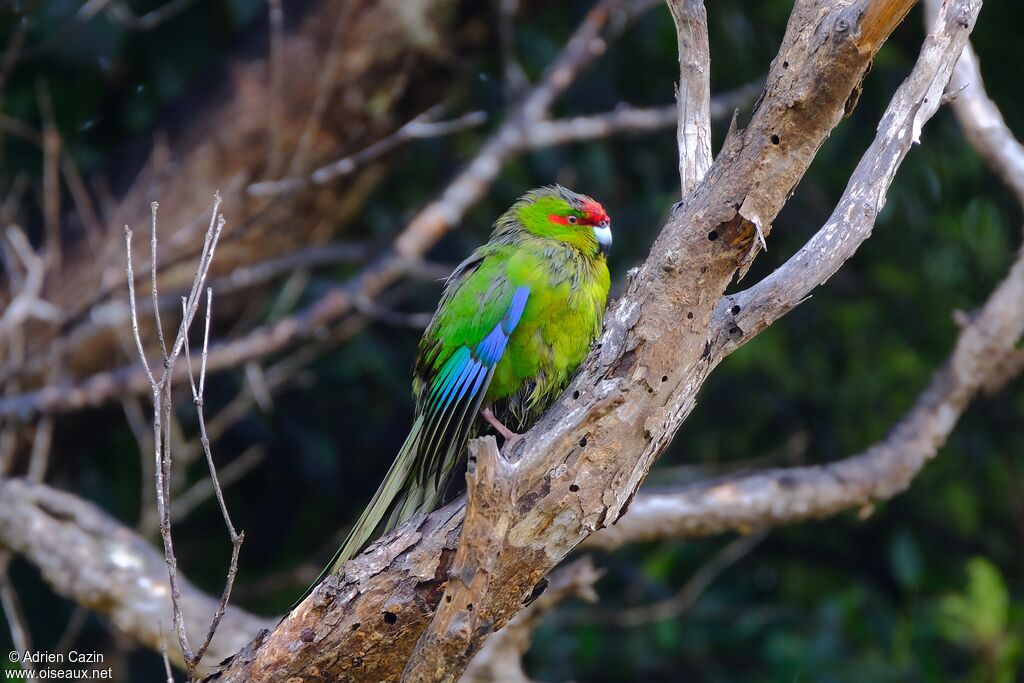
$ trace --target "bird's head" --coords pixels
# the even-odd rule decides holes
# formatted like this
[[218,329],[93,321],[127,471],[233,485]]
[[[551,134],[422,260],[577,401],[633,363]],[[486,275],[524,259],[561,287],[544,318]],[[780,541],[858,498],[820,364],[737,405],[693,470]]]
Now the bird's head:
[[512,211],[526,231],[536,236],[561,242],[577,248],[588,257],[606,257],[612,245],[612,236],[609,216],[600,203],[590,197],[576,193],[557,185],[536,189],[526,194],[512,207]]

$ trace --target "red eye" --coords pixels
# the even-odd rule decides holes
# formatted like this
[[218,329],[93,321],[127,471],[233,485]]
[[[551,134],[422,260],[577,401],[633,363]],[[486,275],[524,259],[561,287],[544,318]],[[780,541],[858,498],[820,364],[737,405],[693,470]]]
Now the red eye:
[[577,217],[574,215],[570,215],[567,220],[569,221],[567,222],[574,225],[577,224]]

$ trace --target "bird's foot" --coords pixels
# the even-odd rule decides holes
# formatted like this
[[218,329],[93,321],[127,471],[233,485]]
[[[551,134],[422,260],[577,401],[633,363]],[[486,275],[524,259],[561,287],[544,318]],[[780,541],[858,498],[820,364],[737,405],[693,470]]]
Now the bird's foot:
[[489,406],[481,411],[481,415],[504,439],[503,450],[507,451],[512,449],[517,442],[522,438],[522,435],[511,430],[502,423],[493,413]]

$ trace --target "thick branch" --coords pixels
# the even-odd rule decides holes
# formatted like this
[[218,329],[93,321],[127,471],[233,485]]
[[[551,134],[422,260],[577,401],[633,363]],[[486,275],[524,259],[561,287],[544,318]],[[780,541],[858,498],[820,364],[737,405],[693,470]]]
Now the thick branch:
[[[774,469],[738,474],[670,491],[639,493],[624,518],[586,539],[586,547],[612,550],[624,544],[664,538],[702,537],[732,530],[745,530],[831,516],[842,510],[866,507],[900,494],[943,445],[969,402],[993,377],[1006,378],[1003,362],[1024,334],[1024,248],[1006,277],[961,332],[951,355],[910,410],[885,438],[855,456],[825,465]],[[1015,375],[1024,368],[1017,367],[1010,370]]]
[[[39,568],[44,579],[55,592],[106,617],[117,629],[156,651],[161,648],[161,636],[170,633],[171,603],[163,555],[142,538],[91,504],[76,497],[41,484],[32,484],[25,481],[0,478],[0,545],[20,555]],[[219,662],[249,642],[260,630],[273,627],[273,622],[229,606],[207,653],[207,662]],[[188,630],[204,633],[219,603],[182,579],[179,583],[182,609]],[[175,638],[170,638],[171,656],[180,666],[183,660]]]
[[935,30],[926,40],[915,69],[896,92],[880,123],[876,137],[858,164],[841,199],[827,222],[800,250],[769,276],[749,289],[723,298],[718,305],[712,325],[709,352],[716,362],[747,342],[807,298],[815,288],[829,279],[871,234],[877,216],[884,206],[887,192],[902,161],[913,144],[919,142],[922,127],[938,109],[958,54],[954,50],[963,36],[963,28],[971,25],[978,8],[977,4],[962,2],[951,5],[938,21]]

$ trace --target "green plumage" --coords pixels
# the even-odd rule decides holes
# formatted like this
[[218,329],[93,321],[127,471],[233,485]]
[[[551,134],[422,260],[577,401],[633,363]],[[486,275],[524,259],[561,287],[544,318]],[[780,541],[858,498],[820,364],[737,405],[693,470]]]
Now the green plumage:
[[609,286],[606,252],[610,244],[609,219],[600,203],[555,185],[527,193],[496,221],[490,240],[459,265],[448,280],[439,306],[421,341],[414,371],[413,389],[416,400],[416,421],[386,478],[324,574],[338,572],[345,561],[360,551],[376,532],[385,533],[419,512],[429,512],[438,506],[454,470],[464,456],[467,440],[486,424],[478,418],[481,409],[490,407],[501,422],[518,431],[528,428],[565,387],[600,332]]

